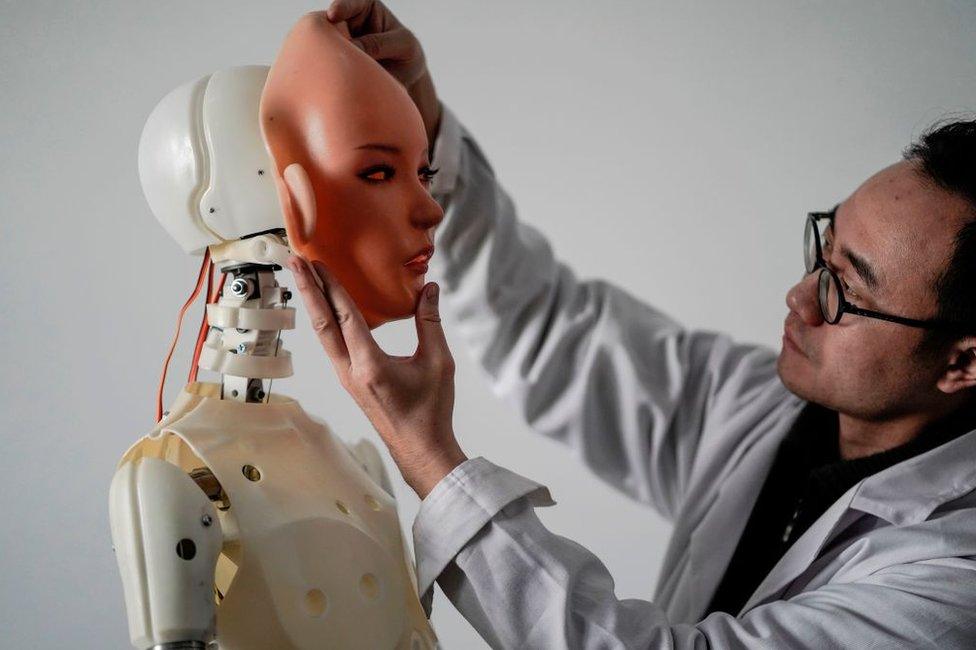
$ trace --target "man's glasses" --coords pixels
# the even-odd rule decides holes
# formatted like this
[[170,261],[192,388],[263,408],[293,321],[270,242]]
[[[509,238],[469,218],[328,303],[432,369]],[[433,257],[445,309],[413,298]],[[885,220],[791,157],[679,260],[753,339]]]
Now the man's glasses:
[[823,319],[830,324],[837,324],[845,313],[878,319],[918,328],[931,329],[951,327],[950,323],[937,319],[920,320],[897,316],[858,307],[846,299],[842,284],[836,273],[828,267],[823,257],[823,250],[821,224],[832,225],[837,208],[829,212],[813,212],[808,214],[804,234],[804,258],[806,270],[808,274],[820,269],[818,281],[818,300]]

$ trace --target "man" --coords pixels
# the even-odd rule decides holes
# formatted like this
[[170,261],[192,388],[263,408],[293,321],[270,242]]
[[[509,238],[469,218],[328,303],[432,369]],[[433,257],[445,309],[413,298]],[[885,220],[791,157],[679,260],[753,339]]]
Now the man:
[[438,103],[418,42],[379,1],[335,0],[326,13],[331,21],[347,20],[360,46],[402,80],[425,117],[439,173],[430,189],[446,210],[435,241],[446,312],[502,392],[535,430],[569,445],[600,477],[671,518],[675,528],[654,602],[616,599],[611,577],[600,561],[583,547],[544,528],[533,507],[551,504],[546,488],[480,458],[466,460],[450,431],[453,371],[437,321],[436,292],[426,293],[417,310],[421,346],[413,361],[383,359],[344,292],[325,273],[327,304],[303,268],[298,282],[328,351],[345,385],[377,426],[407,482],[424,498],[414,526],[420,592],[429,598],[433,580],[494,648],[677,648],[972,647],[976,644],[976,304],[969,292],[976,286],[976,122],[955,122],[929,132],[900,161],[873,176],[830,212],[811,214],[804,225],[806,276],[789,291],[782,352],[736,343],[721,334],[685,330],[665,315],[604,282],[580,282],[556,260],[543,236],[515,218],[515,209],[471,135]]

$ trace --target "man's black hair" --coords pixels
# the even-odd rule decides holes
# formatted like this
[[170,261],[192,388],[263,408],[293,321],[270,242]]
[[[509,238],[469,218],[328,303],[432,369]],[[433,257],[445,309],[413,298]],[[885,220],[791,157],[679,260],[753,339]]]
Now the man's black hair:
[[970,207],[970,218],[955,235],[954,248],[947,266],[937,279],[935,285],[938,307],[937,318],[956,323],[965,323],[969,326],[956,330],[928,330],[917,348],[918,353],[942,353],[952,343],[966,335],[976,335],[976,120],[960,120],[938,123],[926,130],[915,143],[906,148],[903,155],[906,160],[916,162],[927,179],[939,187],[966,200]]

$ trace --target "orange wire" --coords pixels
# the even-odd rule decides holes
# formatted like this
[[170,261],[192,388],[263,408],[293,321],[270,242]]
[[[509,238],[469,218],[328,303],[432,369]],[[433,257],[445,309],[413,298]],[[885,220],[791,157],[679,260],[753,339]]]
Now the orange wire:
[[163,416],[163,398],[164,388],[168,367],[178,341],[182,326],[182,322],[186,312],[198,296],[202,288],[204,279],[210,266],[210,252],[208,248],[204,255],[196,285],[191,295],[184,304],[179,313],[174,337],[164,362],[158,388],[157,397],[156,422],[160,421]]
[[205,293],[203,314],[195,342],[193,355],[191,359],[190,368],[188,374],[188,383],[193,383],[196,379],[196,374],[195,370],[198,359],[198,350],[202,348],[201,339],[206,337],[207,321],[207,306],[211,301],[213,282],[214,265],[212,260],[208,271],[206,292]]
[[[199,359],[209,331],[209,327],[207,319],[207,311],[205,306],[202,320],[195,347],[188,379],[190,383],[197,381]],[[208,281],[206,305],[216,303],[221,294],[227,275],[222,273],[221,278],[215,290],[211,291],[213,280],[213,264],[211,264],[210,275]]]

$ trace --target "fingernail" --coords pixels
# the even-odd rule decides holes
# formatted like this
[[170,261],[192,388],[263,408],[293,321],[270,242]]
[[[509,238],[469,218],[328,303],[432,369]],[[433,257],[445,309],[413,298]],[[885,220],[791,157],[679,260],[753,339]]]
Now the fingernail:
[[437,303],[438,293],[438,285],[435,283],[433,283],[428,286],[427,293],[427,298],[430,303],[435,304]]

